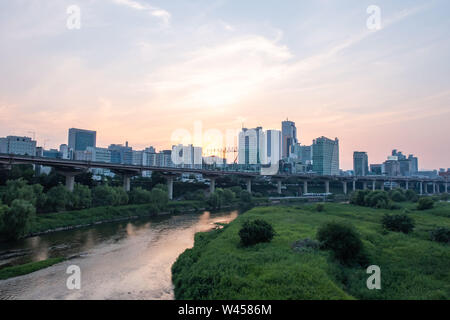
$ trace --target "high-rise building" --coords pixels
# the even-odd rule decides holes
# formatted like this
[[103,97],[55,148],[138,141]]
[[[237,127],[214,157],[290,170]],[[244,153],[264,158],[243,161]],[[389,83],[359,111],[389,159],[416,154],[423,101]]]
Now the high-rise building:
[[370,164],[370,172],[375,175],[382,175],[383,171],[383,165],[381,164]]
[[171,154],[172,158],[172,162],[176,167],[201,169],[203,164],[202,151],[202,147],[195,147],[192,145],[184,146],[180,144],[172,147],[172,152]]
[[312,164],[312,146],[300,146],[300,159],[302,162],[304,164],[309,165],[307,164]]
[[332,140],[325,137],[319,137],[313,141],[313,171],[321,175],[339,175],[339,139]]
[[292,151],[293,146],[298,143],[297,142],[297,130],[294,122],[286,120],[282,122],[282,158],[288,158],[290,155]]
[[102,162],[111,163],[111,152],[109,149],[105,148],[91,147],[87,147],[85,152],[86,156],[85,157],[87,161],[98,162]]
[[400,163],[397,159],[393,159],[390,157],[388,157],[388,160],[384,162],[384,174],[388,176],[400,176],[401,174],[400,167]]
[[261,146],[261,163],[265,165],[274,164],[278,164],[281,159],[281,132],[278,130],[268,130],[263,132],[262,136],[263,142]]
[[114,163],[127,164],[131,165],[133,162],[133,152],[132,147],[128,147],[128,142],[126,142],[125,146],[121,144],[113,144],[108,147],[108,149],[111,153],[111,162]]
[[408,160],[411,162],[410,167],[410,174],[413,175],[417,174],[418,170],[418,158],[411,154],[408,156]]
[[353,167],[354,175],[357,176],[366,176],[368,173],[368,156],[366,152],[361,152],[355,151],[353,155]]
[[238,164],[245,165],[252,165],[261,164],[261,151],[263,148],[263,131],[261,126],[256,128],[252,129],[243,128],[239,135],[239,143],[238,160]]
[[96,131],[93,131],[81,129],[71,128],[70,130],[69,128],[68,143],[68,147],[76,152],[77,151],[85,151],[87,147],[96,147]]
[[36,156],[36,141],[35,141],[28,137],[16,136],[8,136],[5,138],[0,138],[0,153],[23,155]]

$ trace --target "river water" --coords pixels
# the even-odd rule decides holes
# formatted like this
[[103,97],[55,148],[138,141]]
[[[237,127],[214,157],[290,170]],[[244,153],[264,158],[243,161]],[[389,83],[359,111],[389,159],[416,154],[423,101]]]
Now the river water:
[[[0,281],[0,299],[174,299],[173,286],[171,280],[171,266],[184,250],[192,247],[195,233],[213,229],[218,222],[227,223],[238,217],[237,210],[219,213],[186,214],[160,217],[117,223],[104,224],[82,229],[59,232],[25,239],[12,243],[0,243],[0,265],[24,263],[30,261],[38,261],[53,257],[64,257],[69,259],[51,267],[23,276]],[[67,268],[72,265],[78,266],[81,271],[81,289],[69,290],[66,284],[68,277]]]

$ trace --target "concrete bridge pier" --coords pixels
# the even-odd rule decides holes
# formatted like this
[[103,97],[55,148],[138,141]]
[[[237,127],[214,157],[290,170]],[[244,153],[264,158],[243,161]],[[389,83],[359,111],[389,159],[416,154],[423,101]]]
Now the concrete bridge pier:
[[68,191],[73,192],[75,183],[75,176],[83,172],[81,171],[71,171],[61,170],[57,170],[57,173],[64,176],[65,178],[65,186]]
[[354,193],[356,190],[356,181],[355,178],[352,182],[352,189]]
[[327,179],[325,182],[325,193],[329,193],[330,189],[329,188],[329,182]]
[[421,180],[419,183],[419,187],[420,195],[424,194],[423,193],[423,183]]
[[437,193],[436,192],[436,184],[434,181],[432,185],[433,187],[433,194]]
[[405,186],[405,190],[408,190],[409,188],[409,181],[406,181]]
[[381,181],[381,187],[380,188],[383,192],[385,189],[385,184],[384,186],[385,182],[386,181]]
[[365,181],[363,181],[363,190],[367,190],[367,182]]
[[428,186],[427,182],[424,183],[424,187],[423,190],[424,188],[423,192],[424,194],[428,194]]
[[215,190],[216,177],[209,177],[210,183],[210,194],[212,194],[216,191]]
[[342,182],[343,188],[344,195],[345,194],[347,194],[347,182],[345,181]]
[[131,189],[131,181],[132,175],[126,175],[126,173],[123,177],[123,187],[126,192],[129,192]]
[[448,193],[448,183],[446,182],[444,183],[445,193]]
[[375,191],[376,189],[376,183],[374,180],[372,183],[372,191]]
[[167,183],[168,189],[168,196],[169,200],[173,200],[173,186],[174,176],[166,176]]
[[308,193],[308,182],[306,179],[303,183],[303,194]]
[[282,188],[281,190],[282,186],[282,182],[281,180],[277,180],[277,190],[278,194],[282,194]]
[[246,181],[247,192],[252,193],[252,182],[251,178],[248,178]]

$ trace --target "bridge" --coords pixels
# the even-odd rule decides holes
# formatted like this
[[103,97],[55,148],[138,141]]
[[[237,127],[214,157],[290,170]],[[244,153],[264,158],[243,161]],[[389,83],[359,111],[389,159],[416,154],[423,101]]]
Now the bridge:
[[295,178],[298,182],[303,182],[302,193],[308,193],[308,182],[314,181],[318,181],[324,185],[324,193],[330,193],[330,181],[338,181],[342,183],[343,193],[348,194],[348,183],[352,183],[352,190],[356,192],[356,182],[362,182],[364,189],[372,188],[372,190],[377,190],[377,184],[380,189],[384,190],[386,181],[391,190],[393,187],[393,183],[397,183],[401,188],[408,189],[413,185],[418,186],[421,194],[427,194],[430,183],[432,188],[431,193],[440,193],[442,186],[445,193],[448,193],[448,178],[438,177],[434,178],[418,177],[388,176],[370,175],[372,176],[354,176],[320,175],[312,173],[288,174],[279,174],[271,175],[253,171],[241,171],[222,169],[208,169],[172,167],[164,167],[122,164],[114,163],[71,160],[60,159],[41,157],[6,154],[0,154],[0,165],[9,169],[12,165],[19,164],[27,164],[40,165],[54,168],[60,174],[65,176],[67,189],[73,192],[75,176],[90,169],[96,168],[103,169],[107,169],[123,177],[123,186],[126,191],[130,191],[130,183],[133,176],[141,175],[143,171],[161,172],[166,178],[168,186],[169,199],[173,199],[173,182],[175,177],[184,173],[200,174],[210,181],[210,192],[214,192],[216,178],[223,176],[237,176],[246,179],[247,191],[251,192],[252,180],[258,177],[268,178],[276,183],[278,194],[282,194],[282,182],[287,179]]

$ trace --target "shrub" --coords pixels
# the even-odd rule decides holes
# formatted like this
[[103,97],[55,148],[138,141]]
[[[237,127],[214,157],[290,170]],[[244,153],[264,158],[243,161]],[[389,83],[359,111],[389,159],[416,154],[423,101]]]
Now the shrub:
[[150,193],[150,197],[151,203],[155,205],[160,211],[166,208],[169,200],[168,197],[168,192],[162,189],[163,188],[158,188],[154,187],[151,191]]
[[418,200],[418,196],[416,192],[414,190],[408,189],[407,191],[406,189],[405,195],[406,199],[412,202],[416,202]]
[[389,215],[387,214],[383,216],[382,220],[382,224],[385,229],[392,231],[402,232],[407,234],[413,230],[415,226],[414,220],[408,216],[404,214],[396,215]]
[[350,199],[350,203],[353,204],[361,206],[365,206],[366,205],[365,198],[370,192],[369,190],[359,190],[354,192],[353,192]]
[[324,204],[322,203],[318,203],[316,206],[316,211],[320,212],[324,211]]
[[70,193],[65,187],[60,184],[60,185],[54,187],[49,190],[47,194],[47,208],[52,212],[58,212],[66,210],[66,206],[68,206],[70,202]]
[[77,210],[89,208],[92,206],[92,195],[91,190],[87,186],[80,184],[76,183],[73,191],[70,195],[70,208],[74,210]]
[[225,202],[225,203],[229,204],[231,202],[235,199],[235,193],[229,189],[225,189],[223,192],[223,198]]
[[207,200],[207,204],[213,209],[220,209],[222,205],[223,200],[222,193],[217,190],[213,192],[215,193],[210,194]]
[[401,189],[397,189],[392,191],[391,191],[389,195],[392,200],[396,202],[401,202],[406,201],[406,197]]
[[35,207],[29,202],[25,200],[19,199],[15,199],[12,203],[10,208],[6,210],[3,214],[3,234],[9,239],[16,239],[22,236],[28,232],[30,226],[33,221],[35,214]]
[[243,246],[248,246],[263,242],[270,242],[274,236],[274,229],[270,224],[263,220],[255,220],[253,221],[245,221],[242,227],[239,232],[240,239]]
[[348,265],[356,262],[360,263],[364,263],[366,259],[363,250],[363,244],[355,228],[351,225],[335,222],[329,222],[324,224],[318,229],[317,238],[321,243],[321,248],[332,251],[336,259],[343,263]]
[[423,197],[421,198],[420,198],[417,205],[417,209],[420,210],[427,210],[433,208],[434,204],[434,200],[428,197]]
[[252,197],[251,193],[246,190],[243,190],[240,195],[240,198],[241,202],[248,204],[251,204],[252,202]]
[[442,243],[449,243],[450,241],[450,229],[445,227],[439,227],[431,231],[430,236],[431,236],[431,240],[434,241]]
[[377,191],[368,192],[364,197],[364,205],[369,207],[378,208],[387,208],[388,202],[389,202],[389,198],[387,192],[380,190],[375,190]]
[[151,192],[140,187],[136,188],[134,188],[131,192],[130,190],[129,197],[130,203],[135,204],[143,204],[150,203],[151,201]]

